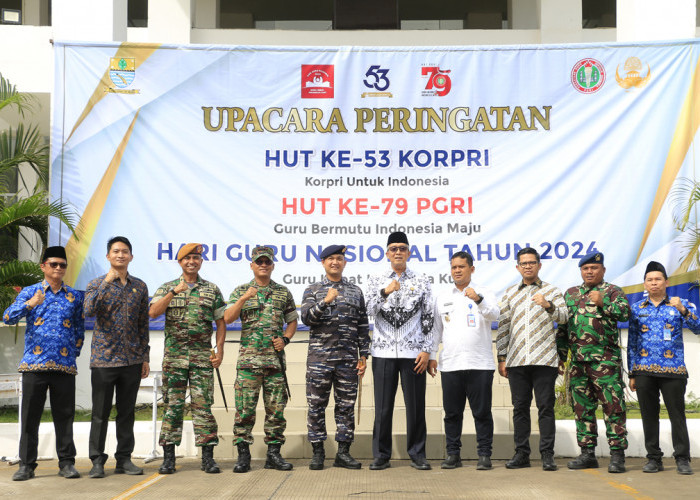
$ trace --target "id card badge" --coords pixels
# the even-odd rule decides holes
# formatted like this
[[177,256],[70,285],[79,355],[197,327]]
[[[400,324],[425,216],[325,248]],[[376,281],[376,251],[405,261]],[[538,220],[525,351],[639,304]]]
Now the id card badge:
[[476,327],[476,320],[475,315],[471,312],[472,308],[472,304],[469,304],[469,309],[470,311],[467,316],[468,323],[468,327]]
[[672,333],[671,329],[667,328],[664,328],[663,335],[664,342],[665,341],[671,341],[672,339]]

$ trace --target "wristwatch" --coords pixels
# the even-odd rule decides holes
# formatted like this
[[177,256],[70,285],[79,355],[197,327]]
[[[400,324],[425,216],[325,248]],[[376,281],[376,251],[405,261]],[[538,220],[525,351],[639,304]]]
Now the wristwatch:
[[474,302],[478,305],[482,302],[484,298],[482,294],[477,294],[478,298],[479,299]]
[[173,287],[171,287],[166,294],[168,293],[172,293],[173,295],[173,297],[177,295],[176,291],[175,293],[175,288]]

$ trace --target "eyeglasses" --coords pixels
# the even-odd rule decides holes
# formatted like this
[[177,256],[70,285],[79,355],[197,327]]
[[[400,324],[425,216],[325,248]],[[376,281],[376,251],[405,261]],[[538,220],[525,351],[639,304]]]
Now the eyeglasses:
[[260,266],[264,266],[271,265],[272,263],[272,261],[266,258],[261,258],[255,261],[254,261],[256,265]]
[[529,267],[533,267],[537,265],[539,263],[536,261],[530,261],[526,262],[521,262],[518,264],[519,266],[524,268]]
[[393,246],[387,248],[387,251],[391,253],[404,252],[408,252],[410,247],[406,246]]
[[51,268],[55,269],[58,268],[62,269],[66,269],[67,267],[67,263],[63,262],[49,262],[47,263]]

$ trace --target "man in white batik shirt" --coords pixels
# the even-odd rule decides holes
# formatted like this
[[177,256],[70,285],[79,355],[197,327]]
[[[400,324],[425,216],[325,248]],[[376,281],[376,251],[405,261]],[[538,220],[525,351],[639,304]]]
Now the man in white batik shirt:
[[368,315],[375,317],[371,350],[374,385],[375,417],[373,432],[373,455],[375,460],[370,466],[370,470],[381,470],[390,467],[392,444],[392,424],[394,404],[400,374],[406,410],[407,428],[407,447],[412,467],[418,470],[427,470],[431,468],[425,457],[426,428],[425,408],[426,373],[433,343],[433,300],[429,278],[425,274],[418,275],[406,267],[410,252],[407,236],[402,232],[396,232],[389,235],[386,255],[391,264],[391,270],[369,278],[366,297]]

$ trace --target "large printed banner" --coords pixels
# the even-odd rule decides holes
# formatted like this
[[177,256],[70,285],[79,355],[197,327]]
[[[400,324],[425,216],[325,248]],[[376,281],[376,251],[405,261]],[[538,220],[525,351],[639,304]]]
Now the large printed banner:
[[264,243],[277,249],[273,279],[290,287],[298,304],[306,286],[324,275],[318,254],[328,244],[347,244],[346,277],[364,287],[368,275],[389,269],[384,253],[389,232],[406,231],[411,245],[410,268],[430,274],[436,287],[450,284],[449,258],[455,251],[468,250],[475,258],[474,281],[500,292],[519,279],[514,258],[518,248],[530,245],[543,254],[542,278],[564,289],[581,282],[577,260],[594,248],[605,253],[606,278],[633,293],[640,292],[644,268],[651,258],[666,264],[675,286],[692,281],[672,216],[672,196],[679,179],[696,177],[695,141],[700,115],[699,45],[696,40],[663,43],[469,47],[287,47],[57,43],[52,143],[51,197],[72,204],[82,216],[79,241],[58,223],[51,226],[50,241],[69,247],[68,282],[80,288],[107,270],[106,241],[113,235],[126,235],[135,246],[131,272],[146,281],[150,291],[181,273],[174,257],[182,243],[202,242],[206,249],[202,276],[218,284],[225,294],[253,277],[249,265],[251,249]]

